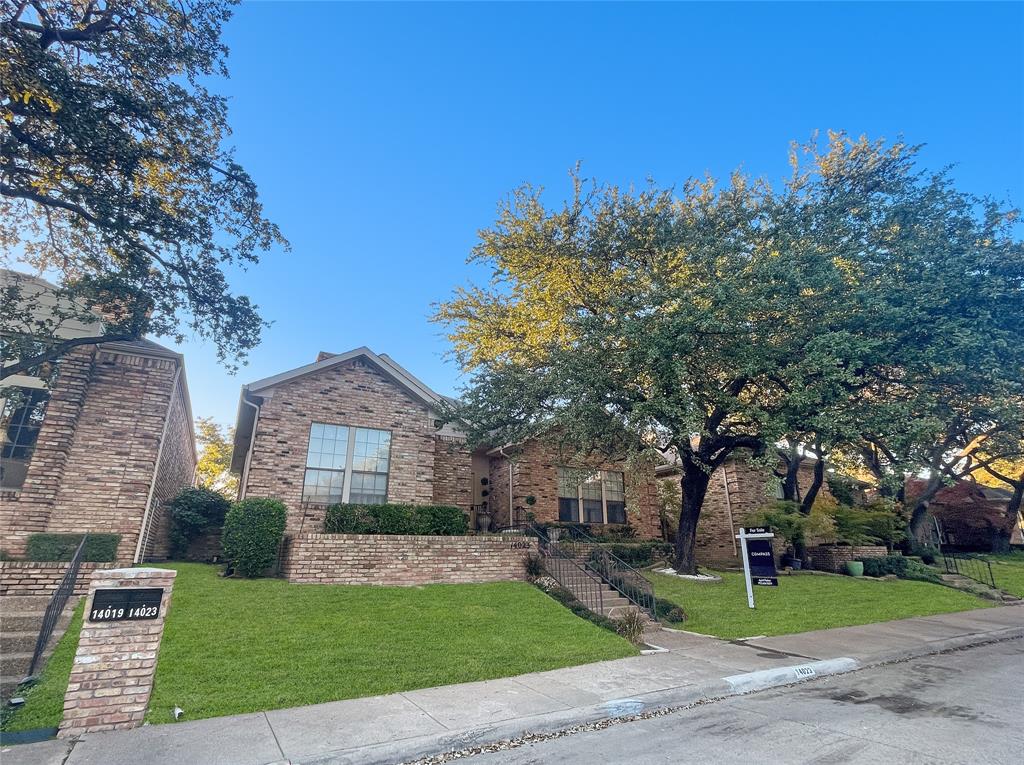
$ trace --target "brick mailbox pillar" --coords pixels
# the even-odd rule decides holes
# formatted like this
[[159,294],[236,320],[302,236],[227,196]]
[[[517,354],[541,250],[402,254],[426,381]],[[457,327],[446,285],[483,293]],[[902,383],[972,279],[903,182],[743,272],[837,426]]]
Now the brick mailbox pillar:
[[92,574],[79,641],[65,697],[63,717],[57,736],[67,737],[89,732],[135,727],[142,723],[153,686],[157,658],[176,571],[154,568],[102,569]]

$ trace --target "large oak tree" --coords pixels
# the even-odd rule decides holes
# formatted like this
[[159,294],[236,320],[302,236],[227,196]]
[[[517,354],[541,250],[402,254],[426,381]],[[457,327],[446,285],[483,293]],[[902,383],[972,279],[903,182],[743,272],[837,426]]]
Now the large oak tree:
[[[257,262],[259,252],[284,242],[276,226],[265,218],[254,181],[232,157],[225,99],[207,89],[208,82],[227,73],[221,31],[235,0],[3,0],[0,23],[0,246],[7,257],[59,278],[64,316],[44,316],[21,305],[31,297],[16,276],[4,280],[2,374],[20,373],[65,354],[73,345],[104,339],[134,339],[148,332],[181,339],[187,330],[214,341],[221,360],[231,365],[257,344],[263,323],[250,299],[231,292],[224,271]],[[106,316],[101,333],[69,340],[58,331],[69,319],[89,319],[96,311]]]

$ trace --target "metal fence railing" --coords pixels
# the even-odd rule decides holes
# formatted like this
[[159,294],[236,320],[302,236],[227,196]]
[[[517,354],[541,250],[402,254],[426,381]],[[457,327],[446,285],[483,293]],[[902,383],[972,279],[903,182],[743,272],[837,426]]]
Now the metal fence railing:
[[540,553],[546,570],[563,587],[568,590],[591,611],[600,614],[604,614],[604,595],[607,586],[602,579],[586,567],[585,563],[561,547],[557,542],[553,542],[543,530],[537,527],[532,527],[529,532],[538,539]]
[[962,553],[951,552],[943,550],[941,554],[943,559],[945,569],[947,573],[966,577],[986,585],[997,590],[990,562],[986,559]]
[[26,679],[35,677],[39,663],[52,636],[55,627],[63,612],[68,600],[74,591],[81,564],[88,535],[83,535],[59,584],[46,607],[41,628],[38,636]]

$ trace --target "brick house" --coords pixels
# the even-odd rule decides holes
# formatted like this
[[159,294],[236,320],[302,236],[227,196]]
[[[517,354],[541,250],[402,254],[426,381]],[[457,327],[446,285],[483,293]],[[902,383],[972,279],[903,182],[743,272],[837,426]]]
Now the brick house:
[[[6,556],[23,556],[29,534],[42,532],[63,533],[96,532],[121,534],[116,560],[122,563],[166,556],[166,524],[163,511],[166,501],[193,481],[196,458],[190,402],[182,356],[154,342],[143,340],[78,346],[59,361],[54,376],[11,375],[0,382],[0,429],[5,433],[0,468],[0,546]],[[69,336],[87,337],[99,327],[69,326]],[[39,289],[53,288],[43,280],[21,276]]]
[[615,461],[580,464],[549,443],[535,441],[513,446],[468,447],[464,434],[442,422],[437,410],[444,399],[387,356],[362,347],[342,354],[321,353],[314,363],[245,385],[241,390],[231,469],[240,476],[239,497],[275,497],[288,507],[287,534],[321,532],[327,507],[338,502],[367,503],[389,502],[454,505],[464,510],[474,528],[484,513],[492,516],[494,527],[522,520],[529,511],[539,521],[569,521],[616,525],[629,523],[643,536],[658,536],[657,480],[652,469],[632,471]]

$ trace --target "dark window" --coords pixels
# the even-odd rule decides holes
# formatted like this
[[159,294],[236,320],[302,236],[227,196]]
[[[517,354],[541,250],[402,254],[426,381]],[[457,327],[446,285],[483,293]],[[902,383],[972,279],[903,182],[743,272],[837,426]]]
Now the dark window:
[[5,389],[3,409],[0,424],[4,432],[4,442],[0,462],[0,487],[8,489],[19,489],[23,484],[44,417],[49,395],[48,390],[36,388],[13,387]]
[[559,497],[559,521],[564,522],[575,523],[579,523],[579,504],[578,499],[567,497]]

